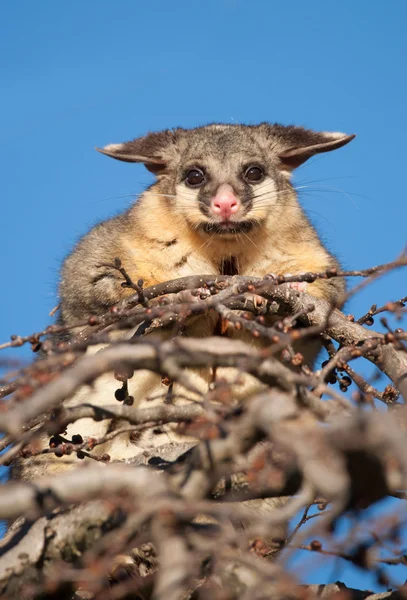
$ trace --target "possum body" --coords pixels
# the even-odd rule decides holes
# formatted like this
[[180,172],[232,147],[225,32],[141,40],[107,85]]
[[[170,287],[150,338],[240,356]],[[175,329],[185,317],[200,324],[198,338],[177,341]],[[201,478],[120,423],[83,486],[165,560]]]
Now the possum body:
[[[143,280],[146,287],[181,277],[204,274],[263,276],[270,273],[279,275],[321,271],[339,266],[336,259],[327,251],[301,208],[290,178],[293,170],[315,154],[334,150],[348,143],[354,136],[341,133],[316,132],[300,127],[263,123],[249,126],[215,124],[188,130],[180,128],[153,133],[126,143],[107,145],[101,152],[116,159],[128,162],[141,162],[156,175],[156,182],[145,191],[129,210],[94,227],[78,243],[63,265],[60,286],[60,321],[69,326],[86,321],[90,315],[100,315],[135,290],[123,288],[123,276],[111,266],[117,257],[133,281]],[[124,432],[94,449],[94,454],[108,453],[113,461],[133,457],[147,448],[180,439],[171,425],[147,430],[136,436]],[[14,478],[30,480],[75,466],[80,462],[74,455],[57,458],[51,454],[16,461],[13,470]],[[137,371],[128,382],[129,393],[137,406],[141,407],[164,402],[168,389],[158,374],[148,371]],[[64,402],[65,407],[83,404],[112,405],[120,383],[109,373],[98,378],[92,387],[84,386],[71,398]],[[73,434],[98,438],[117,427],[123,427],[123,422],[82,419],[68,426],[66,437],[70,439]],[[336,304],[344,292],[344,281],[338,278],[318,280],[307,286],[308,293]],[[249,375],[239,379],[234,369],[218,369],[217,375],[235,383],[232,388],[235,399],[243,399],[258,390],[259,382]],[[216,334],[217,317],[209,314],[193,320],[183,335],[201,338]],[[212,376],[211,369],[190,372],[194,384],[204,395]],[[183,402],[203,399],[175,384],[173,390],[174,402]],[[312,365],[320,346],[314,342],[303,348],[306,362]],[[237,336],[236,330],[230,328],[222,333],[227,336]],[[100,351],[100,347],[89,347],[88,352]],[[254,341],[239,333],[245,341]],[[44,437],[42,443],[47,446],[49,441]]]

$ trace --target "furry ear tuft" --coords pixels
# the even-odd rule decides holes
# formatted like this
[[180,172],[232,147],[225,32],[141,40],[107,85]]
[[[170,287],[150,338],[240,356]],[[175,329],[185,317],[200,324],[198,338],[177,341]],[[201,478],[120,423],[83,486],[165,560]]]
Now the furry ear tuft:
[[112,144],[108,145],[103,148],[96,148],[96,150],[108,156],[125,162],[144,163],[147,169],[158,175],[164,173],[168,163],[175,159],[178,153],[176,145],[176,138],[174,130],[165,130],[160,132],[154,132],[133,140],[119,144]]
[[331,151],[339,148],[347,144],[355,138],[355,134],[349,135],[341,133],[337,133],[321,132],[321,137],[325,140],[318,143],[302,147],[292,148],[286,150],[279,154],[279,157],[285,167],[289,169],[293,169],[299,166],[311,157],[316,154]]
[[281,162],[281,170],[289,172],[298,167],[315,154],[331,151],[341,147],[347,144],[356,137],[354,134],[350,135],[338,132],[318,132],[306,129],[302,127],[264,124],[260,126],[262,129],[262,134],[266,133],[269,143],[272,143],[273,150],[276,151]]

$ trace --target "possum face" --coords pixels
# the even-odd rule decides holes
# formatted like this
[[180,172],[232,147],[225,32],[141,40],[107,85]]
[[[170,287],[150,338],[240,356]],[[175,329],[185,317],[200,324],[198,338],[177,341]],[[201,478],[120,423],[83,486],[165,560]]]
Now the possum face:
[[191,227],[205,235],[233,236],[242,232],[248,232],[263,225],[270,216],[282,211],[294,192],[289,180],[292,170],[317,153],[333,150],[346,144],[354,137],[339,133],[315,132],[298,127],[264,124],[254,126],[214,124],[189,130],[179,128],[150,134],[126,143],[106,146],[101,152],[117,159],[129,162],[143,162],[147,168],[156,174],[160,182],[160,192],[175,213],[180,214]]
[[230,235],[249,231],[263,223],[269,213],[278,202],[285,187],[286,178],[279,172],[275,158],[258,141],[250,128],[215,125],[196,130],[186,141],[187,143],[182,150],[181,159],[177,166],[175,187],[176,209],[182,213],[190,226],[206,234]]

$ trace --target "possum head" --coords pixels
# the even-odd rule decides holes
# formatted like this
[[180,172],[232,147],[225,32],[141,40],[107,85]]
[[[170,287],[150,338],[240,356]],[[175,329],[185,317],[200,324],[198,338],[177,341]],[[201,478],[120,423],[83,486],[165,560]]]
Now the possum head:
[[271,215],[275,218],[284,210],[284,204],[290,201],[294,192],[290,182],[290,176],[293,170],[315,154],[337,149],[351,141],[355,136],[341,133],[317,132],[300,127],[263,123],[258,125],[235,125],[213,124],[188,130],[180,128],[152,133],[125,143],[109,145],[99,151],[118,160],[129,162],[141,162],[156,175],[159,181],[159,191],[175,213],[182,216],[193,229],[205,235],[235,236],[241,232],[248,232],[263,225]]

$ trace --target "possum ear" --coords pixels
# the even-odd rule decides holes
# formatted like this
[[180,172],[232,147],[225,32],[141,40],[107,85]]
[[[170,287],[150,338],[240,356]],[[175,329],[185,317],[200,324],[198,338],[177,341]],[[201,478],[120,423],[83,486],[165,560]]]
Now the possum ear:
[[[283,135],[278,135],[278,146],[282,149],[278,152],[278,156],[281,162],[281,170],[286,171],[291,171],[299,166],[315,154],[332,151],[345,145],[355,138],[355,134],[349,135],[344,133],[334,132],[316,132],[299,127],[290,127],[282,128],[286,130]],[[284,132],[279,131],[280,134]]]
[[145,136],[126,142],[119,144],[112,144],[108,145],[103,148],[96,148],[96,150],[110,157],[126,162],[143,162],[146,168],[157,175],[164,173],[169,163],[176,159],[178,152],[176,144],[176,133],[172,130],[166,130],[159,132],[150,133]]
[[331,151],[345,145],[354,139],[355,135],[348,135],[344,133],[318,132],[301,127],[295,126],[286,126],[278,124],[263,123],[256,127],[259,141],[266,150],[279,158],[279,167],[282,172],[289,174],[308,159],[316,154]]

